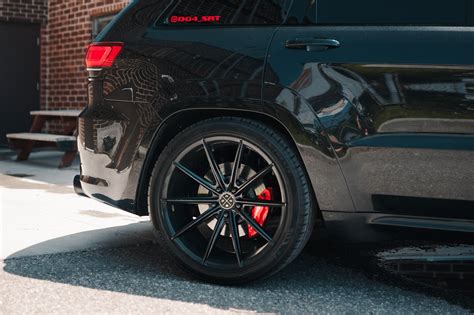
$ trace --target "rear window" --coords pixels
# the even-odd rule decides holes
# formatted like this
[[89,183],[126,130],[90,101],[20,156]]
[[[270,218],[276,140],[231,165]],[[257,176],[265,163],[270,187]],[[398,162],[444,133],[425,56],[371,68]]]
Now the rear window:
[[288,9],[292,1],[290,0],[176,0],[171,2],[164,16],[160,18],[157,24],[172,25],[279,25],[285,20]]
[[394,0],[317,0],[316,17],[318,24],[341,25],[422,25],[445,26],[469,26],[474,24],[472,20],[473,16],[474,0]]

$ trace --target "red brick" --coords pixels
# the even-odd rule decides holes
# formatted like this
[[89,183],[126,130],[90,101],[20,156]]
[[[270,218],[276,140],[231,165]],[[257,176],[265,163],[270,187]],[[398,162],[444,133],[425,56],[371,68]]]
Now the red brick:
[[[108,0],[104,1],[64,0],[26,0],[0,1],[0,21],[17,21],[41,24],[41,54],[40,103],[42,109],[82,109],[87,103],[87,75],[83,61],[86,49],[92,38],[92,18],[95,17],[117,13],[128,4],[131,0]],[[52,132],[60,130],[65,126],[59,123],[47,125],[48,130]]]

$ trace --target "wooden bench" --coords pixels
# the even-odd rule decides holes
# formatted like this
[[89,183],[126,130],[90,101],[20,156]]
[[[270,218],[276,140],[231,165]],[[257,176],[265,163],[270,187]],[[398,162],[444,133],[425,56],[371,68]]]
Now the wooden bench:
[[[22,161],[27,160],[31,152],[34,148],[45,147],[53,147],[58,150],[64,152],[64,154],[59,165],[60,168],[67,167],[71,165],[77,153],[76,134],[77,136],[77,119],[81,111],[79,110],[59,110],[47,111],[33,111],[29,113],[33,116],[33,122],[29,132],[21,133],[15,133],[7,134],[7,138],[12,147],[18,150],[17,160]],[[64,122],[64,128],[62,134],[49,134],[41,132],[47,121],[58,120]]]

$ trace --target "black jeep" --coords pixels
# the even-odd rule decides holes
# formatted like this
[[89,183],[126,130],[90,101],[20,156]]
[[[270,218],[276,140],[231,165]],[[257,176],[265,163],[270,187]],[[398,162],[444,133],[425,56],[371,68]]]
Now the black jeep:
[[274,274],[297,257],[307,242],[315,225],[328,230],[331,240],[367,241],[452,235],[456,239],[472,239],[474,235],[474,19],[473,0],[386,0],[144,0],[133,2],[115,18],[89,47],[86,60],[89,76],[89,104],[80,117],[79,147],[82,164],[81,175],[74,180],[78,192],[141,216],[150,215],[160,240],[187,270],[207,280],[228,283],[243,282]]

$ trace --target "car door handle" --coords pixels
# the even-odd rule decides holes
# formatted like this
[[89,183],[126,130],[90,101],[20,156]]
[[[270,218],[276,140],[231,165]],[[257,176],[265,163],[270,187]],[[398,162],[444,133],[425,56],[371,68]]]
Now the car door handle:
[[330,49],[337,48],[341,46],[340,42],[334,39],[312,38],[314,39],[301,39],[287,40],[285,46],[285,47],[289,49],[294,49],[305,50],[309,52],[316,51],[324,51]]

